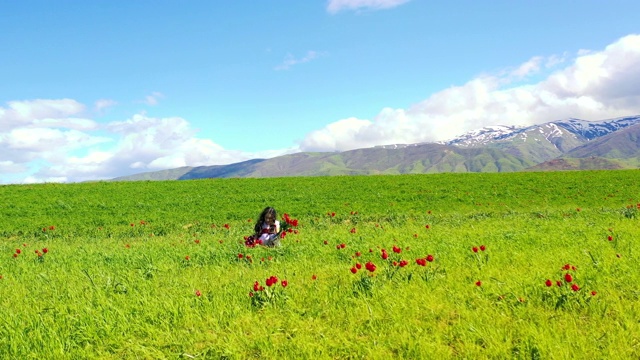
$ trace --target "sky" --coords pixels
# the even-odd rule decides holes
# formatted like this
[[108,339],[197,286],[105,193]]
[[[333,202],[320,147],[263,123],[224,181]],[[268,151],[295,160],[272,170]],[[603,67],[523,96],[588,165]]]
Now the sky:
[[573,117],[593,121],[640,114],[640,1],[553,0],[432,1],[420,0],[110,0],[74,1],[0,0],[0,184],[91,181],[178,167],[228,164],[255,158],[267,158],[304,151],[335,152],[380,145],[443,141],[489,125],[531,125]]

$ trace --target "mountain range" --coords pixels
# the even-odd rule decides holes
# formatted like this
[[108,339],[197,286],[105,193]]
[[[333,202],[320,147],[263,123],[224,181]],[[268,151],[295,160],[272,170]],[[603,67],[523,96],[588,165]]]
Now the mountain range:
[[303,152],[266,159],[256,159],[225,165],[186,167],[138,174],[112,179],[118,181],[149,180],[176,180],[210,178],[357,175],[453,172],[501,172],[639,168],[640,164],[640,115],[597,121],[589,121],[574,119],[556,121],[524,127],[512,126],[490,126],[475,130],[447,141],[430,143],[384,145],[341,152]]

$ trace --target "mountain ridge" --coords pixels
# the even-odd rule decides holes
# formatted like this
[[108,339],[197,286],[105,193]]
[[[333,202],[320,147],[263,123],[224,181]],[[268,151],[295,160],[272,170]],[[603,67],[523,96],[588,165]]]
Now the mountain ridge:
[[390,144],[338,152],[303,152],[285,155],[269,159],[253,159],[226,165],[187,167],[149,172],[114,178],[113,181],[158,180],[181,180],[207,178],[358,175],[451,172],[494,172],[563,170],[631,168],[640,166],[640,115],[597,121],[588,121],[573,118],[528,126],[516,126],[496,125],[474,130],[447,141],[410,144]]

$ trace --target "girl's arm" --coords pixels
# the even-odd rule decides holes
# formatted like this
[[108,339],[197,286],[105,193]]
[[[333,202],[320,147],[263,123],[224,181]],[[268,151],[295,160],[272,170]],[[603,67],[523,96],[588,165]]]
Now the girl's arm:
[[276,233],[279,233],[280,231],[280,222],[277,220],[275,221]]

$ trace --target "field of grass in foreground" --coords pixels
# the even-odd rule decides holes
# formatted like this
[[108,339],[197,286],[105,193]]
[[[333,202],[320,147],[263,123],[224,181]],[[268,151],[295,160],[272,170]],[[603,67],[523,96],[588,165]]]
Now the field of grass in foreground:
[[[0,358],[76,359],[249,358],[559,358],[640,358],[640,269],[638,251],[640,227],[640,173],[636,170],[554,173],[448,174],[393,176],[202,180],[194,181],[18,185],[0,187]],[[287,233],[281,248],[245,248],[242,236],[249,235],[259,212],[268,204],[300,221],[296,232]],[[264,282],[273,275],[279,281],[270,287]]]

